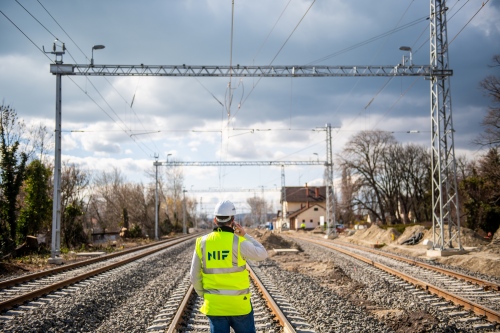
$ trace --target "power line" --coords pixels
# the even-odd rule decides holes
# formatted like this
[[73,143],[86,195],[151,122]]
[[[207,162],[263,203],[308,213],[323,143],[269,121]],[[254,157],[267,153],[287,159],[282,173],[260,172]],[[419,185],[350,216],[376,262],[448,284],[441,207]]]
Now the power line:
[[[37,1],[40,5],[65,34],[74,44],[87,60],[89,59],[84,52],[79,46],[66,31],[59,23],[56,19],[39,0]],[[128,127],[118,115],[111,106],[102,95],[89,78],[86,78],[106,104],[120,121],[121,121],[126,128]],[[16,0],[17,3],[50,34],[57,40],[60,40],[47,28],[33,15],[23,6]],[[119,96],[128,104],[126,100],[109,80],[105,78],[106,81]],[[131,104],[130,108],[143,128],[144,126]],[[76,61],[72,55],[69,50],[66,50],[75,63]],[[128,129],[122,129],[126,132],[132,130]],[[153,142],[154,146],[157,148],[155,143]],[[84,91],[87,96],[89,95]],[[111,118],[114,122],[116,121]],[[134,142],[138,142],[134,140]]]
[[254,62],[256,57],[257,57],[260,52],[274,30],[278,23],[281,19],[286,10],[290,4],[291,2],[291,0],[289,0],[285,7],[278,18],[268,34],[252,59],[252,62]]
[[[70,36],[65,30],[58,22],[53,16],[43,5],[39,0],[36,0],[45,11],[53,20],[65,34],[75,45],[77,47],[87,60],[89,59],[78,45]],[[17,0],[16,1],[17,3]]]
[[397,28],[390,30],[379,35],[373,37],[369,39],[353,45],[335,52],[331,54],[318,59],[308,63],[307,65],[311,65],[320,62],[324,61],[360,47],[373,42],[387,36],[408,28],[422,22],[425,22],[428,18],[427,16],[415,20]]
[[[285,46],[299,26],[316,1],[317,0],[313,0],[313,1],[301,18],[287,38],[273,58],[270,62],[268,66],[271,66],[274,61],[281,52]],[[244,99],[241,104],[242,106],[250,96],[262,78],[263,77],[259,77],[256,84],[253,85],[252,88],[248,94]]]
[[28,37],[26,33],[9,18],[4,12],[0,10],[0,13],[25,36],[39,51],[53,63],[53,61],[32,39]]

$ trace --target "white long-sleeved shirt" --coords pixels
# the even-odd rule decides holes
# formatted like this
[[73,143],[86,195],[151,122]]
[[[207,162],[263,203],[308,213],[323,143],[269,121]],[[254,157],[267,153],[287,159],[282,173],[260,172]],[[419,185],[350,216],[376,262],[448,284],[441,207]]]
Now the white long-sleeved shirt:
[[[267,258],[268,254],[266,249],[260,243],[247,233],[243,236],[246,240],[242,242],[240,246],[240,252],[242,257],[246,260],[261,261]],[[190,275],[191,282],[197,294],[201,297],[203,297],[203,293],[202,276],[201,272],[202,268],[201,265],[201,261],[197,254],[195,249],[193,255],[192,262],[191,266]],[[220,229],[224,230],[224,227]]]

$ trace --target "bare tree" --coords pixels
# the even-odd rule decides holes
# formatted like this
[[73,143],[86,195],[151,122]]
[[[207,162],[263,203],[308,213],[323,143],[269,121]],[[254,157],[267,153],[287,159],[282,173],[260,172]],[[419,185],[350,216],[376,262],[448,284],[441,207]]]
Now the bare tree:
[[402,222],[406,223],[410,222],[410,215],[413,215],[415,221],[430,221],[431,204],[430,171],[430,156],[426,147],[410,144],[403,146],[400,146],[399,153],[395,165],[397,165],[399,184],[399,197],[398,195],[399,210],[402,215]]
[[249,205],[251,209],[251,214],[252,218],[251,221],[246,221],[251,224],[246,226],[248,226],[257,225],[255,224],[260,224],[260,222],[266,222],[265,219],[267,203],[266,202],[264,198],[253,196],[255,197],[247,198],[247,202]]
[[[491,98],[492,102],[488,112],[482,121],[482,125],[485,131],[475,141],[478,145],[499,147],[500,143],[500,76],[489,75],[480,82],[480,88],[484,91],[485,95]],[[500,67],[500,55],[495,55],[493,58],[494,64],[490,67],[495,68]]]
[[381,186],[381,181],[383,181],[383,168],[386,150],[390,146],[396,143],[394,137],[389,133],[381,131],[364,131],[353,136],[346,145],[339,157],[341,167],[345,168],[356,178],[354,188],[358,195],[354,196],[354,204],[370,213],[376,219],[385,222],[388,211],[388,208],[386,204],[390,179],[385,178],[387,187]]
[[346,167],[342,167],[342,176],[341,180],[340,193],[339,212],[340,220],[344,223],[349,223],[354,221],[355,217],[353,204],[354,186],[352,178],[350,172]]
[[64,243],[67,247],[74,246],[86,242],[87,238],[85,234],[84,221],[86,207],[85,202],[89,187],[91,176],[89,172],[82,169],[74,163],[64,162],[62,167],[61,178],[61,220],[62,238]]
[[167,188],[166,192],[167,194],[166,198],[167,208],[170,220],[172,220],[175,227],[176,227],[182,223],[182,201],[184,181],[184,176],[182,168],[179,167],[167,166],[166,174],[167,178]]
[[123,193],[121,189],[125,182],[125,178],[117,168],[113,168],[111,172],[104,171],[96,177],[94,182],[95,184],[93,201],[91,206],[93,215],[100,227],[104,231],[110,229],[118,229],[121,219],[123,211],[124,203]]

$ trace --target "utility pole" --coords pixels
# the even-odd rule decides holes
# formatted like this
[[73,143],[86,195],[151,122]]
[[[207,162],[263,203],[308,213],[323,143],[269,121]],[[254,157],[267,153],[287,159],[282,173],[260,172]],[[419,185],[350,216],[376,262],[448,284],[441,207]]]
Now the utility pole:
[[53,42],[53,52],[46,52],[44,53],[54,54],[56,58],[54,65],[51,65],[51,70],[53,67],[56,78],[56,99],[55,148],[54,171],[53,208],[52,225],[51,256],[48,260],[48,263],[53,264],[62,264],[62,259],[60,255],[61,218],[61,138],[62,106],[62,74],[67,73],[68,67],[63,65],[63,56],[65,53],[65,44],[63,43],[61,47],[61,51],[57,51],[57,47],[56,42]]
[[261,193],[262,197],[261,212],[262,220],[262,224],[265,224],[267,221],[267,211],[265,206],[266,206],[264,195],[264,187],[262,184],[261,188],[262,192]]
[[159,210],[158,193],[158,166],[162,165],[158,161],[158,156],[159,155],[155,154],[155,160],[154,164],[155,168],[155,240],[159,240],[158,233],[158,219],[159,215],[158,210]]
[[[287,210],[286,193],[285,174],[285,167],[283,164],[281,167],[281,177],[282,195],[281,193],[282,200],[281,198],[282,204],[282,220],[280,228],[280,231],[283,226],[283,224],[287,223]],[[288,228],[290,228],[290,226],[288,223]]]
[[[331,128],[331,124],[327,123],[325,127],[326,129],[326,152],[325,175],[324,179],[326,188],[326,214],[327,232],[325,238],[328,238],[331,233],[336,235],[336,226],[335,213],[334,196],[333,173],[333,160],[332,149]],[[330,230],[330,225],[333,225],[333,230]]]
[[185,234],[187,233],[186,224],[186,204],[185,193],[188,191],[184,189],[183,190],[183,234]]

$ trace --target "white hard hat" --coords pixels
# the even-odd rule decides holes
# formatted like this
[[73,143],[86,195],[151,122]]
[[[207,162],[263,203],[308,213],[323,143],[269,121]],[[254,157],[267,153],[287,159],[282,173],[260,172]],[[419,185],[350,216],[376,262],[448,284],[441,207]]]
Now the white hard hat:
[[[220,202],[215,206],[214,213],[214,214],[217,218],[217,216],[231,217],[235,215],[236,211],[234,204],[230,201],[229,200],[225,200]],[[220,219],[216,219],[220,222],[229,222],[230,218],[222,220]]]

